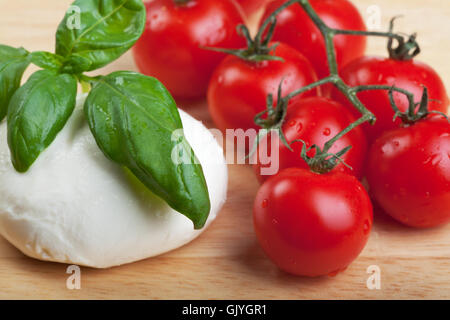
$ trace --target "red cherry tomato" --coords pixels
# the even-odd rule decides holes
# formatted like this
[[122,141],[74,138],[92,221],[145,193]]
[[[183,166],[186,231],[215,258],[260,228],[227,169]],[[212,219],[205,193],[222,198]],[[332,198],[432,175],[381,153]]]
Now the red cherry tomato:
[[264,9],[264,7],[272,0],[236,0],[242,8],[246,16],[251,16],[255,13]]
[[[437,101],[431,100],[429,104],[429,110],[437,110],[447,114],[448,103],[449,103],[446,91],[443,83],[438,74],[431,68],[423,63],[414,60],[404,61],[400,61],[388,58],[372,57],[365,56],[353,61],[342,69],[340,73],[341,77],[349,86],[370,85],[386,85],[399,87],[409,91],[414,94],[415,100],[418,103],[421,99],[424,85],[428,90],[429,98]],[[388,91],[384,90],[378,90],[374,91],[365,91],[357,94],[363,104],[374,113],[377,118],[376,124],[372,126],[368,124],[363,125],[369,141],[372,141],[385,131],[398,127],[401,122],[399,118],[396,122],[393,121],[394,113],[390,103]],[[403,112],[408,109],[408,100],[402,93],[394,93],[394,99],[399,109]],[[351,104],[337,89],[333,89],[332,97],[353,109]]]
[[184,4],[176,4],[174,0],[155,0],[146,3],[147,13],[147,24],[143,34],[134,47],[134,58],[139,69],[142,73],[157,77],[176,98],[197,98],[205,95],[210,77],[214,69],[226,55],[222,53],[207,50],[201,47],[236,48],[245,47],[245,40],[236,33],[236,25],[243,23],[242,18],[235,4],[227,0],[191,0]]
[[[356,120],[348,110],[338,103],[327,98],[319,97],[312,97],[299,100],[289,106],[285,120],[282,127],[286,140],[290,144],[293,151],[289,150],[278,137],[278,140],[276,152],[278,156],[272,154],[272,150],[270,134],[260,141],[258,152],[254,152],[257,159],[254,169],[258,179],[262,182],[266,180],[271,175],[262,175],[262,168],[276,167],[280,170],[291,167],[308,168],[307,164],[300,156],[301,151],[303,146],[303,142],[292,142],[299,139],[305,141],[307,148],[314,144],[322,149],[325,143]],[[352,169],[346,166],[342,163],[338,164],[334,171],[340,171],[355,175],[358,179],[362,178],[364,162],[368,148],[365,136],[361,128],[357,127],[335,142],[330,150],[331,153],[336,153],[348,146],[353,146],[342,158]],[[308,155],[312,156],[316,153],[312,149]],[[264,155],[262,159],[259,155]]]
[[[277,16],[277,26],[274,33],[273,41],[281,41],[291,45],[305,55],[311,61],[320,79],[330,74],[329,73],[324,39],[320,31],[302,8],[300,4],[294,4],[280,12]],[[329,26],[337,29],[354,30],[366,30],[364,22],[357,9],[348,0],[311,0],[310,3],[322,20]],[[366,39],[362,36],[339,35],[334,38],[334,42],[338,66],[341,67],[352,60],[363,55],[366,47]],[[273,12],[285,2],[285,0],[276,0],[268,4],[262,22]],[[327,90],[331,90],[331,86],[326,86]]]
[[260,188],[255,199],[253,215],[255,232],[260,244],[267,255],[280,269],[296,275],[309,276],[334,275],[338,272],[343,270],[360,254],[368,239],[373,222],[372,207],[369,197],[360,182],[353,176],[333,171],[327,174],[316,174],[306,169],[296,168],[290,168],[284,170],[277,175],[267,180]]
[[[258,128],[254,123],[254,115],[266,109],[266,99],[268,94],[273,94],[276,101],[278,86],[283,79],[282,93],[286,94],[294,90],[311,83],[317,80],[317,76],[308,60],[296,50],[287,45],[280,43],[272,54],[284,59],[284,62],[275,60],[258,62],[250,62],[231,55],[224,59],[214,72],[208,90],[208,101],[210,113],[217,127],[222,130],[229,129],[243,129]],[[299,96],[309,96],[318,94],[317,89]]]
[[414,227],[431,227],[440,225],[450,221],[450,124],[440,116],[434,116],[407,127],[399,128],[386,132],[374,142],[370,150],[368,158],[368,171],[367,176],[371,192],[384,211],[403,224]]

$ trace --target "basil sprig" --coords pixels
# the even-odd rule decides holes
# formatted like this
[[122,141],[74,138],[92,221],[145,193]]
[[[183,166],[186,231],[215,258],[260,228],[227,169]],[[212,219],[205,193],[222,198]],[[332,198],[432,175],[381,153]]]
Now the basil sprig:
[[[97,69],[118,58],[130,48],[142,34],[145,24],[145,7],[141,0],[76,0],[66,14],[59,26],[56,35],[56,53],[40,51],[30,53],[24,49],[0,45],[0,117],[7,115],[7,131],[12,163],[17,171],[26,172],[42,152],[49,146],[63,128],[72,113],[76,103],[77,81],[81,83],[83,88],[92,87],[84,106],[87,121],[98,145],[107,158],[128,169],[151,191],[163,199],[174,209],[191,219],[196,229],[203,228],[210,210],[210,200],[202,168],[184,135],[178,110],[172,96],[157,79],[133,72],[121,71],[104,76],[90,77],[82,73]],[[30,62],[43,69],[36,72],[20,87],[21,77]],[[188,161],[174,161],[173,152],[187,156]]]

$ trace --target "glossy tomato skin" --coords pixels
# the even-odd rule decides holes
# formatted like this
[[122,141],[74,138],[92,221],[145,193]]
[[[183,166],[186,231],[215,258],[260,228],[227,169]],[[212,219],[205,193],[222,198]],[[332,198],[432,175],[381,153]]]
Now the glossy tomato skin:
[[[415,102],[420,102],[423,91],[423,86],[427,87],[430,99],[434,99],[429,102],[429,110],[435,110],[447,113],[449,101],[443,82],[437,73],[431,68],[425,64],[415,60],[405,61],[400,61],[387,58],[365,56],[355,60],[350,63],[341,70],[340,74],[342,78],[349,86],[370,85],[386,85],[399,87],[409,91],[414,94]],[[389,100],[388,90],[376,90],[374,91],[366,91],[358,93],[358,97],[365,106],[375,114],[377,120],[375,125],[366,124],[362,125],[370,142],[373,141],[385,131],[398,127],[401,123],[400,119],[393,121],[394,113]],[[394,93],[394,97],[396,104],[400,110],[404,112],[408,109],[408,100],[402,93]],[[354,112],[354,108],[351,104],[337,89],[333,89],[332,97],[350,108]]]
[[386,213],[407,226],[422,228],[438,226],[450,222],[450,124],[440,116],[434,116],[429,119],[421,121],[411,126],[396,129],[386,132],[374,142],[370,149],[368,160],[368,168],[367,177],[372,195]]
[[[272,158],[272,148],[270,135],[261,140],[258,151],[255,155],[256,159],[254,167],[255,172],[260,182],[267,180],[271,175],[262,175],[262,169],[273,166],[277,167],[281,170],[292,167],[308,168],[307,164],[300,156],[301,151],[303,146],[303,142],[293,142],[300,139],[304,141],[308,147],[315,144],[322,148],[326,142],[356,120],[351,113],[342,105],[330,99],[323,97],[311,97],[298,100],[289,107],[282,129],[285,135],[287,142],[291,144],[292,152],[283,144],[279,138],[277,143],[278,161],[276,156]],[[363,175],[364,163],[368,147],[366,139],[361,127],[357,127],[335,142],[329,152],[336,153],[348,146],[353,146],[342,158],[352,169],[346,166],[342,163],[338,164],[335,170],[355,175],[360,180]],[[313,156],[315,152],[311,151],[308,155]]]
[[145,3],[147,10],[147,21],[145,31],[134,47],[134,58],[139,69],[142,73],[158,78],[176,98],[197,98],[205,95],[210,77],[214,69],[226,55],[222,53],[207,50],[201,47],[236,48],[241,48],[245,46],[245,40],[236,33],[236,26],[244,22],[235,3],[228,0],[191,0],[183,5],[178,5],[172,0],[154,0]]
[[[291,45],[305,55],[311,61],[320,79],[329,75],[329,73],[324,40],[322,34],[302,8],[300,4],[294,4],[285,9],[277,15],[277,26],[274,33],[273,41],[281,41]],[[322,20],[330,27],[349,30],[366,30],[364,22],[358,11],[349,0],[311,0],[310,3]],[[343,66],[354,59],[363,55],[366,47],[366,37],[358,36],[339,35],[334,38],[335,49],[339,68]],[[285,0],[276,0],[268,4],[262,21],[278,8]]]
[[[317,80],[317,77],[312,66],[304,56],[290,46],[280,43],[272,54],[284,59],[284,62],[275,60],[258,62],[250,62],[231,55],[227,56],[215,70],[211,79],[207,95],[210,114],[216,126],[223,131],[227,129],[259,129],[254,123],[254,116],[258,113],[265,110],[267,95],[272,93],[276,101],[278,85],[283,79],[283,95]],[[293,102],[301,97],[318,95],[319,91],[315,89],[298,96],[290,101]]]
[[261,246],[270,259],[281,269],[291,274],[303,276],[312,276],[333,275],[343,270],[360,254],[368,239],[373,221],[372,206],[369,197],[361,184],[355,177],[339,172],[333,172],[321,175],[312,172],[306,169],[296,168],[290,168],[282,171],[277,175],[267,180],[260,188],[255,199],[253,215],[255,232]]

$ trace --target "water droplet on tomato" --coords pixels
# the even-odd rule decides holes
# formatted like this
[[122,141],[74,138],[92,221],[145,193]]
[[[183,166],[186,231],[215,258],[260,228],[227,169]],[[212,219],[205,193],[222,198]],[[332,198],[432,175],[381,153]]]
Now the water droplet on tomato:
[[424,165],[430,164],[434,166],[438,165],[441,162],[442,158],[441,154],[435,154],[425,160]]
[[278,224],[278,220],[274,219],[272,221],[273,224]]
[[397,141],[393,141],[394,146],[397,147],[401,144]]
[[325,136],[329,136],[331,134],[331,130],[329,128],[325,128],[323,132],[323,133]]
[[267,208],[268,204],[268,199],[264,199],[262,202],[262,208]]
[[367,219],[364,223],[363,227],[363,231],[366,236],[369,233],[370,229],[370,223]]
[[432,158],[432,162],[431,162],[434,166],[439,164],[440,163],[442,159],[441,154],[435,154]]
[[290,127],[294,127],[296,123],[296,121],[295,120],[291,120],[288,124]]
[[428,199],[431,195],[431,193],[427,191],[425,194],[425,195]]
[[[261,68],[264,68],[268,66],[269,62],[269,60],[266,60],[258,62],[258,66]],[[276,87],[273,87],[272,90],[269,91],[275,91],[279,88]]]

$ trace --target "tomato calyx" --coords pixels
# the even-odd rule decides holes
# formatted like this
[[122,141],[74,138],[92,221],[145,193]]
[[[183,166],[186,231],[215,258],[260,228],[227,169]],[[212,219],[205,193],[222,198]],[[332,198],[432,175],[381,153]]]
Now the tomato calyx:
[[281,125],[284,121],[285,116],[286,116],[288,100],[282,97],[282,80],[278,86],[277,97],[277,103],[275,107],[273,106],[274,102],[273,96],[272,94],[268,94],[266,102],[266,110],[259,113],[254,117],[254,122],[259,126],[265,129],[272,129],[276,127],[281,127]]
[[251,37],[249,29],[245,25],[241,24],[237,26],[237,33],[246,39],[247,47],[243,49],[231,49],[217,48],[205,47],[205,49],[216,51],[229,54],[236,56],[241,59],[252,62],[258,62],[274,60],[280,61],[284,62],[284,59],[275,55],[275,50],[279,43],[274,43],[270,45],[269,44],[273,34],[274,29],[276,25],[276,19],[272,17],[266,37],[258,37],[258,35],[253,38]]
[[402,122],[406,125],[411,125],[421,120],[427,118],[431,114],[437,114],[442,116],[450,122],[449,118],[443,113],[439,111],[433,110],[430,111],[428,107],[429,105],[428,89],[424,86],[423,92],[420,103],[411,103],[407,111],[403,112],[400,111],[395,102],[392,89],[388,92],[391,105],[395,112],[394,118],[394,122],[396,118],[400,118]]
[[[398,16],[391,18],[389,28],[389,32],[394,35],[388,38],[388,43],[387,47],[390,58],[394,60],[403,61],[411,60],[421,52],[420,47],[416,40],[417,34],[415,33],[409,36],[406,41],[405,37],[399,34],[393,34],[394,23]],[[394,46],[394,38],[397,42],[398,45]]]
[[[258,134],[258,136],[255,142],[256,146],[260,139],[264,134],[267,134],[267,130],[273,130],[278,131],[280,139],[287,148],[292,151],[292,149],[287,141],[281,128],[284,122],[287,112],[289,101],[294,97],[327,83],[334,83],[339,80],[337,77],[332,75],[300,88],[283,97],[282,94],[282,87],[284,79],[280,81],[277,92],[277,102],[274,108],[274,98],[272,94],[268,94],[266,101],[266,110],[263,111],[255,115],[254,119],[254,123],[264,129],[261,137]],[[369,111],[364,118],[364,122],[373,116]]]
[[[268,95],[266,103],[266,110],[257,114],[253,121],[264,130],[260,130],[256,139],[252,150],[248,156],[253,154],[262,138],[269,133],[278,134],[281,141],[290,151],[294,151],[291,145],[296,142],[301,142],[303,145],[300,156],[308,165],[310,169],[314,172],[321,174],[327,173],[334,169],[340,162],[349,168],[353,169],[343,161],[342,156],[352,148],[352,146],[348,146],[336,153],[330,153],[329,151],[335,142],[355,127],[367,120],[363,117],[350,125],[327,142],[322,149],[318,145],[314,144],[308,148],[306,142],[300,139],[293,140],[290,144],[287,140],[282,129],[287,113],[288,104],[291,97],[290,94],[282,98],[282,86],[283,80],[278,87],[277,98],[277,102],[274,108],[274,99],[272,94]],[[315,84],[303,87],[303,90],[314,87]],[[310,155],[313,151],[315,155]]]
[[[336,153],[332,153],[328,152],[329,148],[326,143],[323,149],[315,144],[308,148],[306,142],[300,139],[292,140],[292,143],[299,142],[303,144],[300,156],[308,165],[311,170],[312,171],[319,174],[323,174],[327,173],[331,171],[340,163],[344,164],[347,167],[352,170],[352,167],[347,164],[341,157],[350,150],[353,146],[348,146]],[[313,156],[307,155],[314,150],[315,152]]]
[[277,97],[277,102],[274,108],[274,99],[272,94],[268,94],[266,101],[266,110],[259,113],[254,117],[254,123],[259,126],[265,130],[259,130],[258,134],[253,147],[248,157],[252,155],[258,146],[260,140],[271,131],[278,133],[278,135],[283,144],[291,151],[293,151],[290,145],[287,141],[282,129],[282,126],[286,117],[287,112],[287,108],[289,101],[290,97],[282,97],[282,87],[283,79],[278,86]]
[[203,47],[206,49],[225,53],[233,55],[243,60],[253,62],[272,61],[274,60],[284,62],[284,59],[275,55],[275,50],[279,43],[270,43],[276,26],[276,15],[287,7],[299,1],[297,0],[289,0],[272,13],[263,23],[254,38],[252,37],[247,26],[243,24],[238,25],[236,29],[237,29],[238,34],[245,38],[247,47],[242,49],[227,49],[221,48]]

